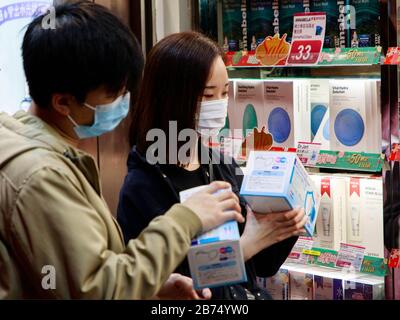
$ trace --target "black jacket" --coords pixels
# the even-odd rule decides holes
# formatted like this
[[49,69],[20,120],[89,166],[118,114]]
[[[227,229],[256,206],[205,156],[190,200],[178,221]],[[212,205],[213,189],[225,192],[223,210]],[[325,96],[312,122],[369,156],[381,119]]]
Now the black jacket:
[[[121,190],[120,195],[117,218],[124,234],[125,242],[137,237],[143,229],[147,227],[151,220],[158,216],[163,214],[173,205],[180,202],[179,197],[168,177],[164,174],[160,165],[151,165],[137,151],[135,146],[130,153],[128,160],[128,172]],[[247,299],[244,287],[251,291],[256,298],[270,299],[270,295],[256,285],[256,277],[270,277],[275,275],[288,256],[298,237],[293,237],[270,247],[262,251],[246,263],[246,268],[248,279],[247,284],[222,287],[212,289],[213,299]],[[239,196],[243,175],[236,175],[237,164],[227,165],[222,162],[212,167],[215,180],[221,180],[229,182],[232,186],[232,190]],[[190,277],[187,258],[176,271]],[[243,216],[246,215],[245,200],[240,198]],[[239,227],[242,234],[244,227],[244,223]]]

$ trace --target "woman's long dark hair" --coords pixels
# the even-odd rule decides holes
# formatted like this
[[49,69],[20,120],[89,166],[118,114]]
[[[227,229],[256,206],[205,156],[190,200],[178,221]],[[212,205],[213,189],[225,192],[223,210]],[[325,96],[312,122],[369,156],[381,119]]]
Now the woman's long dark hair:
[[147,149],[153,142],[146,141],[146,136],[149,130],[155,128],[163,130],[166,134],[168,144],[169,121],[177,121],[178,131],[185,129],[195,129],[195,116],[198,110],[198,103],[203,94],[213,63],[218,56],[224,57],[224,53],[216,43],[202,34],[195,32],[183,32],[168,36],[155,45],[148,55],[143,78],[137,101],[133,110],[130,134],[130,145],[136,145],[139,152],[145,154]]

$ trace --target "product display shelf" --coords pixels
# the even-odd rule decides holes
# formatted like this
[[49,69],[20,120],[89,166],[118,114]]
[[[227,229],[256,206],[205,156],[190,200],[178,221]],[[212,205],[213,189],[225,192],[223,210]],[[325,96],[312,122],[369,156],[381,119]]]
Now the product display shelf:
[[[393,131],[393,126],[398,127],[398,97],[398,83],[393,84],[393,77],[395,73],[397,83],[397,71],[391,69],[387,55],[389,45],[396,46],[395,42],[391,40],[391,23],[397,19],[392,19],[397,8],[396,1],[380,2],[380,20],[375,23],[366,23],[361,27],[382,28],[379,40],[381,46],[375,47],[362,45],[357,47],[337,48],[324,48],[317,64],[297,66],[287,64],[289,49],[284,52],[285,56],[271,56],[272,65],[263,65],[257,57],[257,50],[228,52],[226,62],[230,80],[251,79],[255,80],[280,79],[284,80],[324,78],[334,81],[344,81],[356,79],[382,80],[382,93],[376,96],[380,104],[380,114],[372,115],[370,124],[376,125],[382,128],[382,137],[379,150],[372,152],[362,148],[356,152],[352,150],[335,150],[334,146],[329,149],[321,148],[322,161],[314,166],[305,166],[309,173],[320,175],[341,175],[350,180],[356,176],[378,178],[378,185],[383,186],[383,197],[379,204],[381,215],[380,224],[372,227],[381,229],[382,237],[379,237],[378,245],[384,248],[383,229],[385,228],[385,240],[392,237],[387,231],[386,210],[384,222],[383,211],[396,193],[391,190],[393,181],[393,168],[389,168],[387,161],[394,138],[399,136],[398,130]],[[282,268],[287,268],[291,271],[314,273],[318,276],[324,276],[331,273],[340,274],[343,281],[350,281],[352,277],[363,279],[365,277],[373,283],[381,286],[386,279],[386,296],[390,298],[392,288],[388,284],[391,280],[384,276],[388,273],[387,255],[377,257],[365,255],[360,272],[347,273],[342,269],[336,267],[332,260],[335,260],[340,250],[332,250],[311,245],[308,257],[311,262],[301,265],[287,261]],[[248,0],[247,16],[237,14],[237,20],[232,16],[226,22],[222,6],[224,1],[216,0],[214,1],[200,1],[204,7],[208,4],[215,7],[217,23],[218,27],[212,32],[205,32],[216,36],[221,46],[225,49],[232,43],[226,41],[225,33],[231,33],[240,39],[241,32],[245,30],[239,27],[246,20],[247,32],[258,32],[254,29],[265,27],[262,23],[255,27],[251,25],[257,19],[266,20],[260,16],[251,16],[252,3],[258,3],[263,6],[270,2]],[[281,24],[281,34],[287,33],[289,29],[285,24],[294,17],[284,8],[286,1],[279,1],[279,17]],[[246,160],[239,156],[238,161],[246,174]],[[330,264],[328,259],[317,265],[319,256],[331,256]],[[365,34],[357,31],[360,43],[365,41]],[[337,18],[327,17],[329,23],[338,22]],[[383,299],[383,295],[369,296],[370,299]],[[392,61],[397,60],[393,56],[400,50],[392,50]],[[336,8],[336,2],[324,1]],[[248,37],[249,45],[255,38]],[[312,7],[316,3],[321,1],[310,1]],[[336,157],[336,163],[331,163],[332,157]],[[237,1],[242,3],[241,9],[243,14],[243,1]],[[275,23],[276,19],[266,21]],[[300,1],[294,1],[294,7]],[[328,11],[330,15],[337,11]],[[235,23],[239,24],[236,31]],[[352,38],[357,38],[354,33]]]

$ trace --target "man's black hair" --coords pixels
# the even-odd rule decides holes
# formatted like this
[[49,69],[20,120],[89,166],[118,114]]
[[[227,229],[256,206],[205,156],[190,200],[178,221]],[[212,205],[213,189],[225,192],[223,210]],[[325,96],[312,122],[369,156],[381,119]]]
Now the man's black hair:
[[105,7],[86,1],[59,5],[55,7],[56,22],[55,29],[47,28],[42,22],[47,14],[36,17],[29,25],[24,37],[22,47],[23,63],[31,97],[38,106],[45,108],[50,106],[52,95],[56,93],[65,93],[73,95],[82,104],[90,91],[103,87],[111,94],[116,94],[126,85],[129,90],[134,91],[141,78],[144,61],[140,45],[130,29],[125,25]]

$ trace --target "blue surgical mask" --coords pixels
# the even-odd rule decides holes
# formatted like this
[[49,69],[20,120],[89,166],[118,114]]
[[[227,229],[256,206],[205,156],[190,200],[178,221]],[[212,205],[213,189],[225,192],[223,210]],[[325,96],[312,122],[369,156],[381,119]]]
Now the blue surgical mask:
[[129,92],[124,95],[119,97],[113,102],[109,104],[99,105],[94,107],[86,103],[85,102],[84,106],[94,111],[95,113],[94,121],[93,125],[89,126],[81,125],[77,124],[75,120],[69,115],[68,116],[69,120],[74,124],[74,128],[75,132],[80,139],[83,139],[100,136],[115,129],[127,115],[129,111],[130,101],[130,94]]

